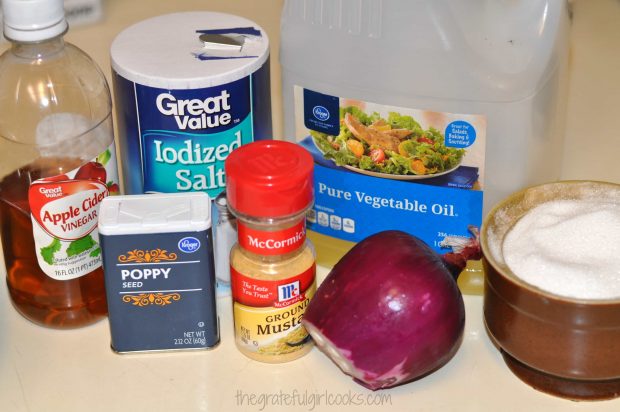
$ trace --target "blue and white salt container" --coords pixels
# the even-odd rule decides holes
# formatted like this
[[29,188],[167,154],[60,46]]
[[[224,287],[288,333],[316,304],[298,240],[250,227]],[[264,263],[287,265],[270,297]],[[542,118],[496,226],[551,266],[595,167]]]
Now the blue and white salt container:
[[204,191],[213,199],[225,188],[224,162],[230,152],[241,145],[272,137],[269,67],[269,41],[266,32],[255,23],[242,17],[214,12],[185,12],[159,16],[138,23],[122,31],[114,40],[111,47],[111,59],[116,112],[125,193],[170,192]]
[[[242,145],[258,140],[272,138],[269,59],[269,40],[265,31],[254,22],[239,16],[213,12],[185,12],[159,16],[137,23],[121,32],[110,47],[117,126],[125,194],[188,192],[205,192],[214,200],[225,188],[224,163],[230,152]],[[218,279],[225,283],[230,274],[218,274]],[[212,210],[214,222],[217,222],[217,209]]]

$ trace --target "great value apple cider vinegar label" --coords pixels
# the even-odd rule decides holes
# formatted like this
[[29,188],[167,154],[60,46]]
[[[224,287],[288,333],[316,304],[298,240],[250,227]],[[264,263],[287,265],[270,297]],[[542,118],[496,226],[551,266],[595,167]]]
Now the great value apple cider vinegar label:
[[274,280],[250,278],[231,267],[231,276],[233,299],[233,313],[234,317],[236,342],[238,346],[252,352],[260,354],[276,356],[295,352],[302,349],[308,342],[308,334],[301,324],[301,320],[310,300],[316,291],[315,272],[314,263],[309,269],[297,275],[284,279]]
[[36,180],[30,186],[28,196],[33,226],[33,234],[39,266],[45,274],[56,280],[70,280],[86,275],[101,266],[101,253],[97,227],[100,202],[106,197],[119,192],[117,167],[114,143],[109,148],[94,159],[64,174]]

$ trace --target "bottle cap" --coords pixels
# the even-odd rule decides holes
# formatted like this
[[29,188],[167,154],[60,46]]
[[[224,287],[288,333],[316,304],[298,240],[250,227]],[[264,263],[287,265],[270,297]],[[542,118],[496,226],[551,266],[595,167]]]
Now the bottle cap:
[[68,27],[63,6],[63,0],[2,0],[2,9],[4,17],[4,34],[7,39],[16,41],[29,42],[41,41],[55,37],[64,33]]
[[265,218],[273,218],[293,215],[302,211],[312,204],[313,198],[313,160],[309,152],[297,145],[286,141],[264,140],[242,146],[231,153],[225,163],[227,186],[226,191],[229,205],[236,212],[247,215]]

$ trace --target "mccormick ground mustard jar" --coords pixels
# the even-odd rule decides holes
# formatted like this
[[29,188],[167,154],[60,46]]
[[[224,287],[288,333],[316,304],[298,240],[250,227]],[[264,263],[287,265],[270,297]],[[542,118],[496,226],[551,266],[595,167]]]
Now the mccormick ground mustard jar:
[[233,248],[230,256],[235,342],[240,352],[255,360],[271,363],[284,362],[301,357],[311,349],[312,342],[304,327],[300,323],[307,306],[316,290],[314,249],[306,239],[305,230],[305,215],[313,201],[312,176],[313,161],[307,151],[292,143],[281,141],[263,141],[250,144],[235,151],[226,161],[228,207],[237,218],[238,242]]
[[[264,30],[252,21],[233,15],[211,12],[185,12],[159,16],[138,23],[126,29],[116,37],[111,47],[111,58],[119,143],[121,150],[125,194],[202,191],[215,200],[225,186],[224,161],[234,149],[256,140],[272,138],[269,65],[269,40]],[[213,207],[213,221],[218,222],[217,209]]]
[[281,38],[282,90],[286,136],[311,152],[315,161],[315,204],[307,224],[321,264],[332,265],[357,241],[384,229],[403,229],[419,237],[439,253],[449,252],[448,239],[473,237],[469,226],[479,228],[485,211],[502,198],[524,186],[559,178],[561,160],[569,14],[564,0],[535,0],[456,2],[441,0],[389,0],[314,2],[287,0],[282,13]]

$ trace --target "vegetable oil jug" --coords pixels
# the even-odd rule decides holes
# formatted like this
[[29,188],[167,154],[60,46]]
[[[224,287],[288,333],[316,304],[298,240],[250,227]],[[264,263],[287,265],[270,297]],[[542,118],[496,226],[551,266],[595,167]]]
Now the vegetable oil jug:
[[439,253],[449,252],[476,233],[483,216],[500,198],[527,185],[558,178],[560,170],[567,48],[568,20],[567,6],[564,0],[473,0],[465,2],[446,0],[339,0],[329,1],[287,0],[282,14],[281,41],[282,86],[286,137],[308,148],[315,160],[315,205],[308,218],[310,236],[316,244],[319,262],[330,267],[356,242],[383,229],[402,229],[421,238]]

